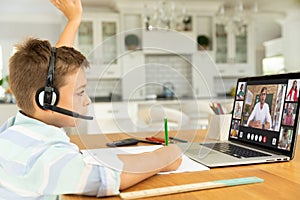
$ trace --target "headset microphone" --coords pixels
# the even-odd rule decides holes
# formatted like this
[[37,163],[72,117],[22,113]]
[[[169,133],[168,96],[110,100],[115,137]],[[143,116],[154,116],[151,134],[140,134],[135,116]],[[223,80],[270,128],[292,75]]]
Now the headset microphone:
[[54,87],[54,71],[56,52],[56,48],[52,46],[50,60],[47,77],[46,83],[45,87],[39,89],[36,93],[35,99],[38,106],[43,109],[46,110],[50,110],[66,115],[76,118],[79,118],[87,120],[93,120],[93,116],[88,116],[82,115],[78,113],[62,108],[55,106],[58,104],[59,98],[59,94],[58,90]]
[[48,105],[50,104],[46,104],[42,107],[44,107],[44,109],[52,110],[52,111],[60,113],[66,115],[76,118],[79,118],[87,120],[93,120],[93,117],[92,116],[88,116],[82,115],[78,113],[62,108],[56,106]]

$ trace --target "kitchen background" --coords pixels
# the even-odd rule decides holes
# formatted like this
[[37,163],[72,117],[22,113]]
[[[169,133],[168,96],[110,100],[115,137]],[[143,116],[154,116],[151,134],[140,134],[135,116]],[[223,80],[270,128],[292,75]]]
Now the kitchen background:
[[[120,101],[138,101],[158,99],[171,100],[207,99],[226,98],[235,86],[235,81],[239,77],[299,70],[300,64],[300,0],[261,0],[257,1],[243,0],[206,0],[166,1],[114,0],[82,0],[84,12],[75,46],[86,55],[91,64],[91,69],[86,73],[89,82],[87,90],[93,101],[101,102]],[[13,45],[29,36],[50,40],[52,44],[56,42],[65,24],[64,17],[51,4],[48,0],[1,0],[0,15],[0,78],[4,78],[8,73],[8,59],[14,53]],[[5,98],[5,87],[0,93],[0,100]]]

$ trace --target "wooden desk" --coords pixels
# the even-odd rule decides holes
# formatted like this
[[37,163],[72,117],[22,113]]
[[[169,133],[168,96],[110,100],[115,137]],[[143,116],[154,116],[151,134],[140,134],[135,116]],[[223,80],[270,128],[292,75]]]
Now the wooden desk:
[[[231,199],[252,199],[295,199],[299,198],[300,192],[300,142],[298,140],[295,158],[289,162],[252,165],[221,168],[215,168],[208,171],[161,175],[156,175],[124,191],[133,191],[153,188],[192,183],[235,178],[254,176],[264,179],[263,183],[254,184],[230,187],[206,190],[184,193],[156,197],[152,197],[149,199],[174,199],[178,200],[185,199]],[[105,147],[106,142],[129,137],[123,134],[114,134],[102,135],[70,135],[71,141],[78,145],[80,149]],[[179,136],[183,139],[185,134],[187,140],[192,135],[194,141],[199,141],[205,139],[205,131],[198,130],[200,131],[185,131]],[[61,198],[64,200],[87,200],[98,199],[94,197],[90,197],[74,195],[65,195]],[[117,196],[103,198],[106,199],[119,199],[121,198]],[[176,134],[175,132],[171,132],[169,135]]]

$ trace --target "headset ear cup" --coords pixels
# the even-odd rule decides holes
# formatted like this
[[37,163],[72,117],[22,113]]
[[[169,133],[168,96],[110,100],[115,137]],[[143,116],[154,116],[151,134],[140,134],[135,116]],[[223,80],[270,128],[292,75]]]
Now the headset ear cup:
[[36,93],[35,98],[36,103],[41,109],[45,109],[43,108],[44,102],[44,88],[40,88]]
[[[40,108],[45,109],[44,106],[45,101],[44,103],[45,88],[41,88],[36,92],[35,99],[35,100],[37,104]],[[54,91],[52,93],[52,98],[50,104],[50,105],[54,106],[57,105],[59,98],[59,94],[58,89],[57,91],[54,87]]]
[[59,93],[57,89],[56,88],[52,88],[54,89],[52,96],[52,98],[51,105],[56,106],[58,104],[59,98]]

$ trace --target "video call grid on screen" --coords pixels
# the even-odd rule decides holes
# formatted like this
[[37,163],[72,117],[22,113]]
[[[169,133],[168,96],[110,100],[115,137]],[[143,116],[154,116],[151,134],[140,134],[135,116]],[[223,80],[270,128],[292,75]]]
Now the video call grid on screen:
[[270,149],[280,149],[283,151],[291,151],[295,139],[294,134],[296,134],[296,120],[299,108],[298,102],[300,81],[300,73],[297,78],[288,78],[274,79],[250,80],[239,79],[237,86],[234,106],[230,132],[230,139],[235,140],[244,141],[248,143],[257,144]]

